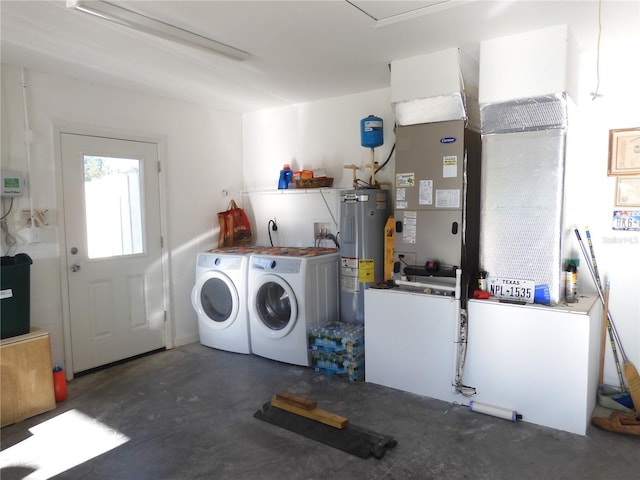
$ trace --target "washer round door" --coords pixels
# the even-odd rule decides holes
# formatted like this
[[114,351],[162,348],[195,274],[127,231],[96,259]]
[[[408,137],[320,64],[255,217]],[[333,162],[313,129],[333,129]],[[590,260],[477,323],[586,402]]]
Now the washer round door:
[[288,283],[279,276],[271,274],[267,274],[259,277],[257,288],[251,304],[252,312],[257,320],[256,325],[261,332],[273,338],[281,338],[289,334],[294,327],[296,323],[298,315],[297,309],[298,307],[294,292]]
[[198,278],[194,287],[193,287],[191,296],[192,304],[200,319],[208,320],[208,325],[214,328],[223,329],[227,328],[236,320],[239,310],[239,297],[237,289],[235,285],[228,276],[219,271],[208,271]]

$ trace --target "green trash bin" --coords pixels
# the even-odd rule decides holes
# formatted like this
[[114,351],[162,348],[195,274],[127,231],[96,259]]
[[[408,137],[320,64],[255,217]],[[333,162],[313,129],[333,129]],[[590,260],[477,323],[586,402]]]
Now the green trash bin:
[[1,256],[0,282],[1,286],[0,297],[0,327],[1,339],[29,333],[30,329],[30,266],[33,260],[26,254],[20,253],[13,256]]

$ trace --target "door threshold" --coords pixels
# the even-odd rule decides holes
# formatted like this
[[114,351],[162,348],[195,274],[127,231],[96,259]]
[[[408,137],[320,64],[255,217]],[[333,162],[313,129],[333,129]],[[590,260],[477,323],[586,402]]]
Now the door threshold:
[[74,378],[77,378],[103,370],[135,360],[141,358],[165,351],[167,350],[166,347],[163,347],[158,349],[147,352],[130,357],[93,368],[74,373]]

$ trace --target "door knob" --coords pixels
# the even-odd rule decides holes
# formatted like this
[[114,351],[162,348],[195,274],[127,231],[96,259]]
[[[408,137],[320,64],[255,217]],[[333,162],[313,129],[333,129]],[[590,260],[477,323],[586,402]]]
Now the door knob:
[[76,247],[72,247],[70,250],[70,252],[73,256],[74,255],[78,253],[78,249]]
[[81,268],[80,265],[76,264],[72,264],[70,268],[72,272],[78,272],[80,269]]

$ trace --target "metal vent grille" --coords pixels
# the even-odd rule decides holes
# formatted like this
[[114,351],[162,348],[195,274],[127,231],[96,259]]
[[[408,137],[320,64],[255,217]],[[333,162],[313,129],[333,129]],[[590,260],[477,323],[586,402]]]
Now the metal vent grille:
[[522,99],[512,101],[486,105],[481,108],[481,134],[506,133],[541,130],[557,128],[567,128],[567,104],[565,94],[561,93],[554,95]]
[[481,222],[480,247],[480,267],[488,272],[491,277],[533,280],[537,285],[548,284],[552,304],[561,300],[561,230],[564,168],[565,135],[563,129],[546,130],[483,136]]

